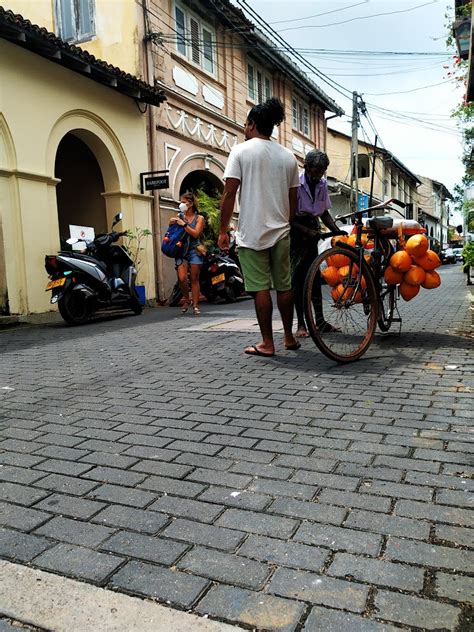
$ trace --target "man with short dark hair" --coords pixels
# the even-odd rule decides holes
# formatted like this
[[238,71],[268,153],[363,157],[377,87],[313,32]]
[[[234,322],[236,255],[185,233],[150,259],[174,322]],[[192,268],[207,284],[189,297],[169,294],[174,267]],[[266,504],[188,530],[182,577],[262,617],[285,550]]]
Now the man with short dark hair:
[[245,142],[234,147],[230,153],[224,175],[225,186],[221,204],[221,224],[218,245],[224,251],[229,247],[228,229],[234,207],[237,192],[239,188],[240,211],[236,236],[246,289],[254,298],[257,317],[263,340],[244,349],[248,355],[271,357],[275,352],[272,324],[273,305],[270,290],[274,288],[277,294],[277,302],[284,328],[284,344],[286,349],[293,350],[300,346],[293,336],[293,293],[291,287],[290,244],[289,236],[290,224],[296,210],[299,181],[297,161],[290,151],[271,139],[273,128],[284,120],[284,106],[278,98],[272,98],[250,109],[244,128]]
[[298,323],[296,337],[308,337],[304,316],[303,296],[304,284],[308,271],[318,252],[314,237],[308,236],[306,229],[320,231],[320,219],[332,231],[341,232],[328,211],[332,207],[328,191],[327,180],[323,177],[330,163],[327,154],[319,150],[312,150],[305,156],[304,171],[300,177],[300,185],[298,189],[298,206],[291,234],[291,256],[293,271],[292,282]]

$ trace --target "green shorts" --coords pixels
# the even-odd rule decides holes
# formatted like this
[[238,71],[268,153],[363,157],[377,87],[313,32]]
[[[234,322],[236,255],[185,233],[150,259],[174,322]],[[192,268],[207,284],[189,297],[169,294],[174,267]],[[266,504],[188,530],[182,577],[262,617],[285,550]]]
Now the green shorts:
[[245,281],[245,289],[249,292],[256,292],[273,288],[278,291],[287,291],[291,289],[290,243],[289,234],[271,247],[266,249],[257,251],[249,248],[239,247],[238,254]]

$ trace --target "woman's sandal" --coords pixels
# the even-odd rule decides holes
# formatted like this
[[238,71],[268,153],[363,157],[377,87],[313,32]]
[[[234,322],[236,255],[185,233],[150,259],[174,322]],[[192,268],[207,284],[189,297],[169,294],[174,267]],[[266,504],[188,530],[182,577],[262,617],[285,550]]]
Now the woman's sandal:
[[187,310],[188,312],[190,306],[190,302],[189,301],[185,301],[183,304],[181,311],[182,314],[187,313]]
[[193,306],[193,314],[195,315],[199,315],[201,314],[200,310],[198,306]]

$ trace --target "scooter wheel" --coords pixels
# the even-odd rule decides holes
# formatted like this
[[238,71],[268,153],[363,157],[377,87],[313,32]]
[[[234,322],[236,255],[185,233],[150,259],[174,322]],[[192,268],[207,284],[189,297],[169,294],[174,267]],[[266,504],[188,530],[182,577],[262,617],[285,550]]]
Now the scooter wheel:
[[89,308],[87,299],[83,293],[79,291],[70,291],[72,292],[67,292],[58,300],[58,308],[61,315],[67,324],[72,326],[84,324],[89,320],[92,314]]
[[138,296],[132,295],[130,299],[130,308],[133,312],[136,315],[140,315],[142,312],[142,307],[137,297]]
[[168,300],[168,304],[170,307],[174,307],[179,306],[180,302],[182,298],[182,293],[179,286],[179,283],[176,283]]
[[225,286],[225,294],[224,298],[226,302],[227,303],[235,303],[237,299],[236,294],[233,288],[229,286]]

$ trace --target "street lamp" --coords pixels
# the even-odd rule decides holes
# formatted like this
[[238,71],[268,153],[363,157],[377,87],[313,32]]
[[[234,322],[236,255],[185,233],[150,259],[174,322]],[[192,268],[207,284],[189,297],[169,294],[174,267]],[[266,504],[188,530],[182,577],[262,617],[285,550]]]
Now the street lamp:
[[456,20],[453,25],[453,32],[455,37],[460,59],[467,60],[469,57],[471,33],[471,17],[464,17],[464,18]]

